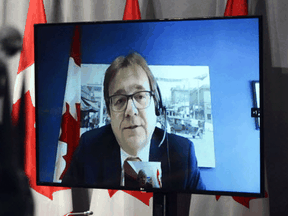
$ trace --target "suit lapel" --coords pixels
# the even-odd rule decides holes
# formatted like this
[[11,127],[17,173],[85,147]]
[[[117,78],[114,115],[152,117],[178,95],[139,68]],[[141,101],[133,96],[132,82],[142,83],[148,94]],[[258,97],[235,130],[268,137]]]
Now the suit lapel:
[[102,156],[105,157],[104,162],[103,178],[105,186],[106,185],[118,187],[120,186],[121,174],[121,165],[120,152],[120,148],[114,136],[107,138],[107,141],[106,146],[107,144],[106,155]]
[[152,139],[151,142],[150,148],[149,161],[161,162],[163,155],[162,156],[163,152],[161,151],[162,149],[162,145],[159,149],[158,144],[159,146],[158,140]]

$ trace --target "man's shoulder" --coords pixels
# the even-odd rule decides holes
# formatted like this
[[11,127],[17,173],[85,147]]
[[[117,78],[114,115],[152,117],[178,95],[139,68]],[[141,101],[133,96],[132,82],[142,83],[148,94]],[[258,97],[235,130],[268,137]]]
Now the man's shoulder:
[[95,129],[93,129],[82,134],[80,140],[78,151],[87,154],[96,154],[107,151],[111,151],[113,149],[117,148],[118,146],[117,142],[110,125],[105,125],[105,126]]
[[[82,134],[81,137],[81,141],[80,141],[83,146],[94,146],[95,149],[96,147],[97,146],[102,148],[105,146],[108,148],[115,145],[117,142],[113,132],[110,124],[96,129],[93,129]],[[106,144],[104,145],[100,145],[104,143]]]
[[111,133],[113,136],[113,132],[110,124],[108,125],[102,126],[102,127],[90,130],[83,133],[81,137],[88,139],[103,138],[111,136]]

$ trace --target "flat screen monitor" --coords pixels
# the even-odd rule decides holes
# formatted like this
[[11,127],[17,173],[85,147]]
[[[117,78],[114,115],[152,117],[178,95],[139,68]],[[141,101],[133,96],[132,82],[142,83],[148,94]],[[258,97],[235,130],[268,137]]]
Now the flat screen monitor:
[[140,190],[156,192],[172,192],[227,195],[264,196],[263,161],[263,123],[261,114],[263,109],[261,97],[262,88],[261,17],[220,17],[214,18],[158,20],[118,21],[49,24],[35,24],[35,75],[37,170],[37,184],[42,185],[130,190]]

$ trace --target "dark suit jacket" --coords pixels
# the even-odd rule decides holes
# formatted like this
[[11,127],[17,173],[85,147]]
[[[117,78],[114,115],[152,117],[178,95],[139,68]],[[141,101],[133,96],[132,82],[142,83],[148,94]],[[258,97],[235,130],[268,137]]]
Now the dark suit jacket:
[[[94,186],[106,188],[120,188],[121,168],[120,148],[112,131],[111,124],[103,127],[86,132],[82,136],[78,147],[74,154],[71,164],[62,182],[68,186],[87,186],[92,187]],[[156,127],[151,141],[149,161],[160,161],[162,170],[162,189],[173,189],[174,191],[195,190],[205,190],[205,186],[202,181],[198,167],[193,144],[190,140],[173,134],[168,134],[160,147],[158,146],[162,139],[164,134],[164,131]],[[170,157],[166,157],[168,153]],[[167,142],[169,147],[167,149]]]

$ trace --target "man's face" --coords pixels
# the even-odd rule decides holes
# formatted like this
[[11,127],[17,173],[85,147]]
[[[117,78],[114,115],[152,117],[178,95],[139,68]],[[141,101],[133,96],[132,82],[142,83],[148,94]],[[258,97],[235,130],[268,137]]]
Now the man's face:
[[[126,109],[121,112],[115,112],[110,108],[110,112],[111,124],[113,132],[119,144],[122,148],[126,152],[131,155],[137,155],[138,150],[139,151],[148,144],[149,144],[156,125],[156,120],[155,107],[153,97],[151,97],[151,103],[147,108],[140,110],[136,108],[131,98],[128,100]],[[123,69],[119,70],[116,75],[110,83],[109,88],[109,96],[117,94],[122,94],[129,95],[139,91],[150,91],[150,87],[148,78],[144,70],[139,66],[134,67],[130,67]]]
[[139,178],[139,182],[140,186],[145,186],[145,185],[147,181],[147,177],[144,175]]

